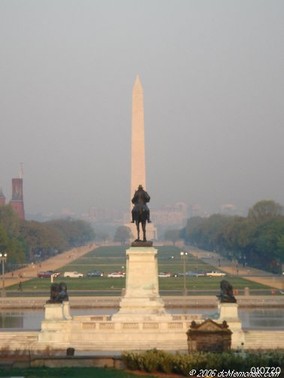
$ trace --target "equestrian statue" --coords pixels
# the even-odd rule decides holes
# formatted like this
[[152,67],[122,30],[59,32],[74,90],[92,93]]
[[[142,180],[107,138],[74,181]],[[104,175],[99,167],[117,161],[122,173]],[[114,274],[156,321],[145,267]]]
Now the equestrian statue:
[[[142,185],[139,185],[137,190],[136,190],[132,199],[132,204],[133,202],[134,206],[132,210],[132,223],[135,223],[137,228],[137,238],[134,242],[138,242],[142,241],[145,242],[147,241],[146,236],[146,222],[151,223],[150,218],[150,211],[147,205],[147,204],[150,200],[150,197],[148,193],[144,190]],[[143,240],[140,239],[140,223],[141,223],[143,235]]]

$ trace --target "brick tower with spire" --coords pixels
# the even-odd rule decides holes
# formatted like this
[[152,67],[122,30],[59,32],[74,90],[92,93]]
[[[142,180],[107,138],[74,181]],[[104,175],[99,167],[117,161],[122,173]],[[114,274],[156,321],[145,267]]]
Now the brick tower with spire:
[[23,181],[22,177],[18,178],[13,178],[12,181],[12,200],[11,198],[10,204],[13,209],[21,220],[25,220],[24,202],[23,199]]

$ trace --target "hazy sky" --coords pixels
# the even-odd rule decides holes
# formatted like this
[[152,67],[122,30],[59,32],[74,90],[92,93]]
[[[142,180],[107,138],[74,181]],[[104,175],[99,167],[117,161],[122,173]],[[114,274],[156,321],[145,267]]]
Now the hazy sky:
[[82,213],[93,207],[109,207],[128,208],[130,193],[130,146],[132,89],[136,75],[140,75],[144,90],[147,184],[147,188],[151,196],[151,209],[181,201],[199,205],[212,213],[225,203],[234,203],[241,209],[247,209],[260,199],[272,199],[284,205],[284,21],[284,0],[38,0],[0,0],[0,118],[1,136],[0,159],[0,184],[7,199],[11,199],[11,177],[18,177],[20,162],[24,163],[24,200],[27,213],[59,213],[65,208]]

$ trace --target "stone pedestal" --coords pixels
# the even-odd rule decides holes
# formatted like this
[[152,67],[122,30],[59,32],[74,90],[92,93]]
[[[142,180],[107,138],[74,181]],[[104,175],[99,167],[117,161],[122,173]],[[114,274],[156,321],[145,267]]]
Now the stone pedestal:
[[55,303],[53,304],[45,304],[45,320],[64,320],[63,309],[63,305],[60,303]]
[[72,318],[70,314],[70,308],[69,301],[66,301],[62,303],[49,303],[45,304],[45,320],[68,320],[72,319]]
[[218,307],[219,309],[219,321],[223,321],[224,320],[228,322],[229,321],[236,321],[240,322],[238,312],[238,304],[236,303],[219,303]]
[[145,320],[157,320],[158,317],[161,320],[171,320],[171,315],[167,314],[164,307],[164,303],[159,294],[158,274],[157,255],[157,250],[152,247],[131,247],[126,252],[126,285],[125,294],[120,302],[120,308],[118,312],[112,316],[112,321]]
[[220,322],[225,321],[228,323],[229,327],[233,334],[232,335],[232,348],[236,349],[237,348],[242,348],[244,343],[244,334],[242,329],[242,325],[238,314],[238,304],[236,303],[219,303],[218,307],[219,309],[219,317],[218,321]]
[[64,301],[63,304],[63,315],[66,320],[71,320],[72,318],[71,314],[70,313],[70,305],[69,301]]
[[64,347],[70,343],[70,334],[71,328],[72,318],[70,314],[70,308],[69,301],[65,301],[62,303],[49,303],[45,304],[45,317],[41,324],[41,330],[38,336],[39,343],[47,343],[46,346],[50,346],[56,344],[59,348]]

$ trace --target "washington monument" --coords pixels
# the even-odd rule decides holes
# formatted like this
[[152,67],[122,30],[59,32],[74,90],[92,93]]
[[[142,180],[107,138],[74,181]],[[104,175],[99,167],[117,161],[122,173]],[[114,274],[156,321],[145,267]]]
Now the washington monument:
[[143,94],[143,90],[141,82],[139,76],[137,76],[133,87],[132,100],[132,122],[131,145],[131,187],[130,200],[140,184],[146,189],[146,178],[145,155],[145,149],[144,126],[144,111]]
[[[139,76],[137,75],[133,88],[132,97],[132,117],[131,140],[131,186],[130,199],[131,207],[132,209],[132,204],[131,200],[134,194],[137,190],[140,185],[146,190],[146,175],[145,152],[144,120],[144,109],[143,88]],[[156,230],[152,223],[147,225],[149,239],[156,239]],[[132,234],[134,230],[131,224],[131,228]]]

